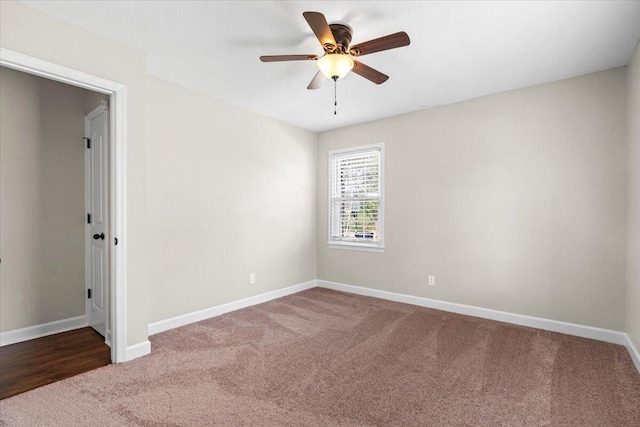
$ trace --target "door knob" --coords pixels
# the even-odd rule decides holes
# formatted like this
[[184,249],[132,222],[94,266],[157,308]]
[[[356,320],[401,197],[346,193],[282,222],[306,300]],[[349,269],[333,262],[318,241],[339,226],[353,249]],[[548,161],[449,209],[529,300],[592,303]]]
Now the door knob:
[[102,234],[95,234],[93,235],[93,239],[100,239],[104,240],[105,236],[104,233],[100,233]]

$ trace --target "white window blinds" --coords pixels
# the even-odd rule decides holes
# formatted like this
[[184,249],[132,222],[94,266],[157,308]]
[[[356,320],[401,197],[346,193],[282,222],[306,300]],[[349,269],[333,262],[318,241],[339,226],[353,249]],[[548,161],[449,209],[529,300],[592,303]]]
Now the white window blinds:
[[330,183],[329,206],[330,222],[330,243],[354,243],[375,246],[380,246],[382,233],[381,220],[382,190],[382,148],[381,143],[363,148],[330,152],[329,165]]

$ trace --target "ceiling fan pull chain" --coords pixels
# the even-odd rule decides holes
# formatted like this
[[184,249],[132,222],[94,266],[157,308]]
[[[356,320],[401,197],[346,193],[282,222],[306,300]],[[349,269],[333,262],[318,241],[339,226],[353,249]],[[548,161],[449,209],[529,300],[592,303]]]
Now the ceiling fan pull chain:
[[337,76],[335,76],[332,78],[334,81],[334,115],[337,115]]

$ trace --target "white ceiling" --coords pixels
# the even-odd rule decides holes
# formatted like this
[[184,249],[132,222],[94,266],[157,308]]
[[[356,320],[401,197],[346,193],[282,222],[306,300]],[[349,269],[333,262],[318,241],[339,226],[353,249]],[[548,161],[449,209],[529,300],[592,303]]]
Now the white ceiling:
[[[314,131],[322,131],[460,101],[499,92],[567,78],[626,65],[640,36],[640,1],[496,2],[339,1],[291,2],[218,1],[214,2],[174,1],[23,1],[26,5],[62,20],[146,53],[148,74],[288,123]],[[378,86],[352,73],[338,82],[338,115],[333,115],[333,84],[328,80],[321,90],[312,91],[305,89],[317,70],[313,61],[273,63],[260,63],[259,55],[288,54],[322,54],[322,49],[301,14],[305,11],[323,12],[329,22],[347,22],[354,30],[353,44],[399,31],[406,31],[412,40],[410,46],[361,57],[361,61],[391,76],[387,82]]]

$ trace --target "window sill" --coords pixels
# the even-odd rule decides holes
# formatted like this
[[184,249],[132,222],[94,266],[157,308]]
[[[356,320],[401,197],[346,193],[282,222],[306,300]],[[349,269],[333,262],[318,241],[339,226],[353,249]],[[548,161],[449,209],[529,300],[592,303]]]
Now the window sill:
[[341,242],[330,242],[327,244],[329,248],[333,249],[354,250],[358,251],[375,252],[384,253],[385,251],[384,246],[373,245],[369,244],[365,244]]

